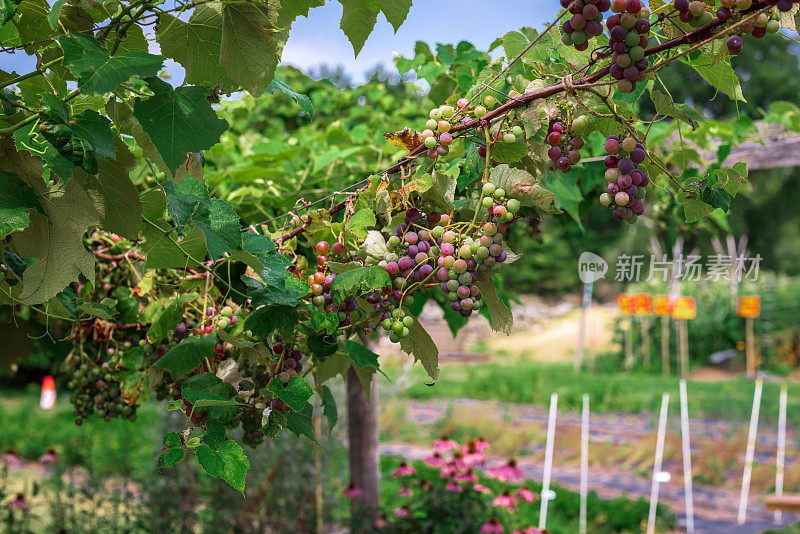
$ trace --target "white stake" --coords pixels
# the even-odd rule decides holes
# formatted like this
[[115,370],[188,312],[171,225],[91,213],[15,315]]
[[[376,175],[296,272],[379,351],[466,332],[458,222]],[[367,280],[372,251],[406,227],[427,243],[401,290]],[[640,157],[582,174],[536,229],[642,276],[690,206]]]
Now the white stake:
[[755,383],[754,397],[748,436],[745,462],[739,503],[737,523],[740,525],[745,523],[751,478],[753,461],[757,431],[763,380],[757,379]]
[[682,450],[685,499],[686,525],[686,533],[694,533],[694,528],[693,502],[692,483],[692,474],[690,440],[688,405],[688,399],[686,382],[683,378],[679,383],[680,389],[681,427]]
[[[785,454],[786,437],[787,393],[787,387],[785,384],[781,386],[780,394],[779,409],[778,434],[778,444],[776,460],[776,464],[775,495],[780,497],[783,493]],[[774,522],[779,523],[782,518],[782,513],[779,509],[774,512]]]
[[668,411],[669,397],[669,393],[662,393],[662,399],[658,427],[657,439],[651,487],[650,505],[648,519],[647,530],[647,534],[654,534],[660,481],[667,479],[661,472]]
[[551,478],[556,420],[557,411],[558,393],[551,394],[547,431],[545,461],[543,475],[543,483],[541,497],[539,524],[538,528],[543,531],[546,527],[546,522],[548,502],[554,497],[549,487]]
[[580,469],[580,488],[579,492],[580,498],[579,525],[579,534],[586,534],[587,530],[587,507],[588,485],[588,455],[589,433],[589,394],[584,394],[582,398],[581,448]]

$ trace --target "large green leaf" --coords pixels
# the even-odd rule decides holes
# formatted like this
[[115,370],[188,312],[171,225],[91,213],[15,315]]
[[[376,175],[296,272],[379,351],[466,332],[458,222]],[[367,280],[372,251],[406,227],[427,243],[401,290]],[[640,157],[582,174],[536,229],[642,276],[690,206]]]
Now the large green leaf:
[[170,224],[163,220],[157,220],[146,224],[142,232],[145,242],[141,247],[147,258],[146,268],[153,269],[184,268],[190,266],[195,266],[205,259],[206,252],[204,235],[198,227],[193,224],[181,240]]
[[343,12],[340,26],[352,45],[356,56],[359,54],[377,22],[377,15],[382,11],[396,32],[404,21],[411,6],[411,0],[339,0],[343,7]]
[[351,295],[360,296],[373,291],[381,289],[390,285],[391,281],[387,272],[384,268],[377,266],[370,266],[350,270],[338,275],[332,282],[330,290],[330,294],[335,304],[339,304]]
[[287,94],[298,104],[302,111],[307,114],[309,118],[313,118],[314,109],[311,101],[309,97],[295,91],[288,85],[284,82],[277,80],[272,80],[272,81],[267,88],[267,92],[273,96],[276,92],[281,92]]
[[168,168],[173,172],[186,161],[187,153],[195,153],[212,147],[228,127],[227,122],[217,116],[206,97],[208,91],[198,86],[185,86],[174,89],[167,83],[156,77],[147,78],[148,84],[154,95],[146,99],[137,99],[132,115],[139,121],[143,130],[158,150]]
[[314,435],[314,429],[312,417],[313,413],[313,409],[312,405],[307,403],[303,409],[299,411],[291,412],[287,413],[286,427],[298,437],[304,436],[318,445],[320,445]]
[[30,209],[43,211],[35,192],[26,185],[19,177],[12,173],[0,171],[0,238],[4,237],[15,230],[27,227],[30,223]]
[[142,205],[140,201],[138,190],[129,177],[129,173],[135,166],[135,159],[119,136],[114,139],[116,147],[116,157],[103,159],[98,162],[98,174],[90,175],[81,170],[77,170],[74,179],[81,183],[87,194],[91,199],[101,218],[103,229],[131,239],[137,239],[142,218]]
[[306,380],[298,376],[291,378],[285,385],[279,381],[281,380],[273,379],[268,386],[268,390],[273,393],[293,410],[296,411],[301,411],[313,394],[313,390]]
[[206,184],[204,180],[192,177],[186,177],[178,184],[171,181],[163,181],[162,186],[167,197],[168,201],[168,210],[180,232],[181,232],[199,205],[204,204],[210,207],[211,199]]
[[18,6],[21,0],[0,0],[0,25],[3,25],[13,18],[16,13]]
[[238,1],[224,4],[219,62],[229,76],[256,97],[260,96],[267,88],[274,77],[275,68],[280,59],[283,47],[286,41],[286,33],[281,31],[278,25],[279,0],[263,0],[257,3]]
[[31,223],[29,227],[15,234],[13,243],[16,250],[22,257],[39,259],[24,271],[22,290],[18,298],[27,304],[37,304],[48,301],[81,275],[94,283],[95,275],[95,264],[94,255],[86,249],[83,243],[83,236],[87,228],[100,224],[101,220],[92,200],[77,181],[71,179],[60,190],[52,191],[41,201],[46,215],[36,212],[31,212]]
[[490,181],[496,186],[504,189],[508,198],[514,198],[518,200],[524,205],[537,208],[549,213],[554,211],[554,194],[540,185],[539,180],[525,170],[514,168],[504,163],[491,168]]
[[211,476],[219,476],[233,487],[243,493],[245,487],[246,475],[250,465],[249,460],[240,446],[234,440],[226,439],[216,450],[205,444],[199,445],[196,452],[198,462],[206,473]]
[[413,355],[415,359],[421,362],[428,375],[435,381],[438,377],[439,371],[438,361],[439,351],[431,337],[428,333],[421,325],[418,320],[415,320],[413,325],[409,329],[409,336],[400,339],[402,349],[408,354]]
[[198,211],[193,216],[194,223],[205,233],[206,246],[212,259],[216,260],[226,252],[242,249],[242,234],[238,216],[232,206],[223,200],[214,198],[209,207],[203,204],[198,207]]
[[175,379],[177,379],[197,368],[204,359],[213,355],[214,348],[217,342],[217,337],[214,333],[200,337],[196,336],[189,337],[183,340],[153,364],[155,367],[169,371]]
[[299,320],[299,315],[294,307],[286,305],[270,305],[268,306],[263,306],[252,311],[248,316],[245,322],[245,328],[250,331],[259,339],[266,340],[270,334],[276,331],[288,336],[295,331]]
[[307,294],[309,289],[307,284],[285,270],[291,262],[281,254],[272,254],[264,259],[267,264],[261,274],[261,280],[243,276],[243,281],[248,287],[247,294],[252,300],[254,307],[265,305],[284,304],[291,306],[295,306],[301,298]]
[[232,80],[220,64],[220,47],[222,39],[223,18],[221,2],[212,1],[195,7],[187,23],[169,14],[164,14],[159,17],[156,27],[156,38],[164,55],[174,59],[183,66],[186,72],[185,82],[191,84],[213,83],[225,91],[235,89],[238,84]]
[[173,329],[180,323],[184,315],[184,305],[198,296],[194,293],[180,295],[176,298],[167,300],[166,305],[161,311],[157,312],[153,319],[152,324],[147,332],[147,337],[150,342],[157,342],[164,338]]
[[125,52],[111,56],[108,50],[102,47],[93,37],[79,33],[71,33],[60,38],[59,42],[64,52],[63,65],[69,68],[72,73],[78,77],[78,86],[85,93],[91,93],[100,94],[112,91],[121,83],[128,80],[132,76],[139,76],[143,78],[155,76],[161,68],[164,58],[160,56],[138,51]]
[[513,316],[511,312],[504,302],[498,298],[494,285],[491,278],[486,277],[478,280],[476,284],[480,291],[489,313],[490,319],[490,324],[493,330],[504,332],[509,336],[513,328]]
[[682,103],[674,103],[671,97],[663,93],[659,90],[651,90],[650,97],[656,109],[657,114],[669,116],[678,119],[687,123],[695,130],[697,126],[696,122],[705,122],[705,117],[689,106]]

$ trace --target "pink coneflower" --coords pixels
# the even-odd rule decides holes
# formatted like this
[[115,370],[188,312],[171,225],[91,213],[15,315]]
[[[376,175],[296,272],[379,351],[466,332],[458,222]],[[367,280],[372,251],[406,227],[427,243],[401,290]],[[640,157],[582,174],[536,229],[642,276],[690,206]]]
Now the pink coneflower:
[[413,491],[406,486],[404,486],[399,490],[398,495],[401,496],[411,496],[413,495]]
[[524,485],[523,487],[516,492],[517,497],[529,503],[534,502],[538,498],[538,494],[532,491]]
[[18,465],[20,461],[16,454],[16,451],[13,449],[8,449],[4,454],[0,455],[0,464],[4,464],[10,467]]
[[379,529],[380,529],[388,525],[388,522],[384,516],[382,514],[382,516],[376,519],[374,523],[374,526]]
[[480,484],[474,484],[472,488],[475,491],[483,493],[490,493],[490,489],[484,485]]
[[476,449],[478,452],[482,452],[490,447],[490,444],[484,439],[479,437],[476,441],[475,443]]
[[457,483],[453,481],[451,481],[446,484],[445,488],[450,491],[456,492],[460,492],[462,491],[462,487]]
[[459,448],[459,444],[454,441],[450,440],[447,436],[443,436],[442,438],[434,442],[433,447],[437,452],[441,453],[450,450]]
[[487,474],[491,477],[504,482],[517,483],[524,479],[524,474],[522,470],[518,468],[514,459],[510,459],[505,465],[487,470]]
[[403,518],[407,517],[411,514],[407,506],[402,506],[404,507],[396,508],[393,512],[394,517]]
[[343,494],[349,499],[357,498],[363,496],[364,494],[363,490],[352,482],[343,490]]
[[441,466],[440,474],[442,478],[448,478],[452,477],[456,474],[456,470],[451,466],[449,465],[445,465]]
[[502,494],[498,496],[493,500],[492,505],[498,507],[503,507],[512,512],[516,504],[514,497],[510,495],[509,491],[505,490]]
[[392,473],[392,477],[408,476],[412,475],[416,472],[413,467],[407,465],[406,462],[402,462],[396,470]]
[[482,534],[502,534],[504,531],[504,527],[499,523],[498,519],[493,517],[487,522],[483,524],[480,528],[479,532]]
[[457,471],[465,471],[468,467],[464,460],[462,455],[460,452],[456,452],[447,462],[448,466]]
[[46,453],[39,458],[39,464],[46,466],[56,465],[58,462],[58,458],[55,449],[49,449]]
[[468,467],[472,467],[484,464],[486,457],[482,452],[473,451],[475,452],[465,452],[463,455],[463,461]]
[[23,510],[28,510],[28,503],[25,497],[22,493],[18,493],[15,499],[9,503],[10,508],[14,509]]
[[477,482],[478,480],[477,476],[473,472],[470,468],[466,472],[455,475],[455,480],[459,482]]
[[431,455],[427,456],[422,459],[428,465],[434,467],[442,467],[445,463],[438,452]]

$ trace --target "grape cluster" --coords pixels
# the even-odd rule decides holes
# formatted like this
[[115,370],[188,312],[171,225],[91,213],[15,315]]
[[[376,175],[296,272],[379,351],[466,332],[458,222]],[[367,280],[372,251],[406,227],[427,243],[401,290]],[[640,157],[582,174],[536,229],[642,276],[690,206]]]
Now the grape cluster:
[[243,432],[242,438],[242,442],[251,447],[251,448],[255,448],[265,440],[266,436],[261,430],[262,426],[262,411],[260,410],[250,409],[243,412],[241,419],[241,424]]
[[111,368],[108,362],[98,365],[88,362],[83,362],[76,368],[72,377],[68,384],[68,388],[74,391],[70,401],[74,406],[73,414],[77,425],[81,425],[84,420],[96,412],[99,417],[106,421],[119,417],[132,421],[136,420],[136,406],[128,403],[122,397],[122,387],[120,382],[114,378],[111,372]]
[[[318,254],[317,259],[317,271],[307,277],[307,282],[311,288],[312,298],[312,304],[321,309],[326,313],[337,312],[340,327],[347,327],[352,325],[354,320],[359,318],[355,297],[350,296],[337,306],[333,304],[330,289],[333,282],[337,275],[328,269],[329,253],[338,259],[349,260],[345,246],[341,242],[336,242],[331,246],[327,241],[321,241],[316,244],[315,249]],[[351,260],[358,262],[363,262],[362,258],[356,257]]]
[[584,145],[584,140],[580,135],[576,135],[572,128],[567,128],[562,122],[558,121],[551,124],[546,140],[550,147],[548,150],[548,168],[553,171],[557,169],[565,173],[569,173],[572,166],[580,162],[581,157],[580,150]]
[[611,8],[617,11],[624,4],[625,12],[616,14],[609,17],[606,22],[610,37],[609,45],[612,51],[612,58],[613,62],[610,69],[611,76],[618,81],[617,88],[624,93],[633,92],[636,88],[637,82],[644,80],[648,62],[645,56],[651,26],[648,20],[649,11],[644,9],[640,0],[616,0]]
[[[277,336],[278,341],[272,345],[273,352],[277,360],[270,364],[270,369],[272,376],[276,377],[279,381],[285,384],[293,377],[303,370],[302,360],[303,354],[299,349],[293,348],[285,345],[281,336]],[[281,411],[283,407],[279,399],[274,399],[272,408]]]
[[[710,24],[713,20],[713,15],[709,12],[705,3],[699,0],[675,0],[674,5],[679,14],[679,19],[683,22],[687,23],[694,27]],[[752,4],[752,0],[744,0],[741,2],[743,5]],[[751,6],[747,5],[744,9]]]
[[381,323],[384,330],[388,332],[390,341],[396,343],[410,334],[410,328],[414,323],[414,316],[406,315],[403,309],[398,307],[391,312],[390,316],[385,318]]
[[605,161],[606,168],[605,179],[608,184],[607,191],[600,195],[601,204],[613,210],[613,217],[617,220],[625,220],[632,223],[638,216],[643,214],[645,209],[643,201],[646,195],[646,187],[649,183],[649,177],[641,170],[636,167],[646,159],[645,145],[630,137],[621,140],[617,135],[610,135],[605,141],[605,149],[608,154]]
[[605,12],[611,8],[611,0],[578,0],[574,2],[570,0],[561,0],[561,5],[565,8],[569,7],[573,16],[562,24],[562,42],[566,45],[571,45],[581,52],[588,48],[589,39],[601,35],[603,31],[602,24]]
[[[452,106],[446,104],[431,110],[424,129],[421,133],[421,137],[427,150],[426,155],[432,159],[449,154],[450,146],[455,139],[450,131],[452,127],[451,121],[457,113],[456,109]],[[497,99],[490,95],[485,95],[480,104],[471,109],[469,108],[470,102],[467,98],[459,98],[456,104],[459,113],[462,117],[461,122],[470,121],[469,114],[478,119],[485,116],[489,109],[497,105]],[[502,138],[504,142],[514,142],[522,133],[522,128],[517,126],[510,129]],[[482,150],[485,157],[485,145]]]
[[[759,39],[764,37],[769,33],[776,33],[780,28],[780,12],[789,10],[797,0],[790,0],[781,3],[775,2],[771,2],[778,6],[778,10],[771,13],[761,13],[753,20],[744,26],[739,30],[740,34],[733,34],[728,37],[726,43],[728,50],[731,55],[737,55],[743,50],[743,41],[742,34],[750,33],[754,37]],[[742,10],[751,7],[752,0],[725,0],[717,10],[717,17],[719,20],[726,21],[732,18],[740,18]]]

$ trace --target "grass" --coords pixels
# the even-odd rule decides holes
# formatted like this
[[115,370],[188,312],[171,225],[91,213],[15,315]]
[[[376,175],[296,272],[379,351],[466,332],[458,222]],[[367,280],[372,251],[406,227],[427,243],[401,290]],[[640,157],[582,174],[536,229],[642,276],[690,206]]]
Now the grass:
[[[402,394],[408,398],[423,400],[438,398],[471,398],[485,400],[533,404],[548,406],[551,393],[559,393],[559,410],[580,410],[583,393],[589,393],[592,412],[657,413],[663,391],[670,393],[670,414],[679,414],[679,378],[647,374],[627,373],[573,372],[572,365],[517,361],[510,365],[495,362],[471,365],[444,365],[436,385],[429,386],[421,368],[415,366],[416,380],[410,381],[413,385]],[[692,418],[710,418],[737,421],[749,421],[753,401],[754,383],[742,376],[731,380],[710,382],[695,380],[687,380],[689,412]],[[762,395],[760,422],[770,424],[777,423],[780,384],[766,381]],[[800,385],[789,383],[787,419],[790,424],[800,425]]]
[[161,440],[163,426],[160,406],[153,403],[145,404],[138,409],[136,422],[114,419],[108,423],[93,416],[80,427],[75,424],[71,405],[66,395],[59,396],[55,409],[44,411],[38,405],[38,395],[28,392],[0,390],[0,453],[13,448],[22,459],[36,460],[50,448],[55,449],[61,462],[67,465],[79,465],[99,474],[115,474],[142,478],[153,471]]

